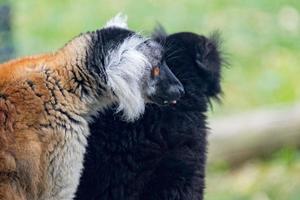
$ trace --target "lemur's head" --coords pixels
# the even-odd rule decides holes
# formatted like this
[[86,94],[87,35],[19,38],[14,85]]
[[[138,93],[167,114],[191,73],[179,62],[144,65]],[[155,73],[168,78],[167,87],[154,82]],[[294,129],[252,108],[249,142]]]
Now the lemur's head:
[[132,31],[127,28],[126,18],[119,15],[109,21],[103,29],[90,33],[89,38],[91,45],[89,54],[95,54],[90,57],[88,66],[93,67],[92,71],[101,76],[102,82],[106,83],[116,100],[118,107],[118,111],[122,111],[124,118],[128,121],[132,121],[141,115],[144,111],[145,107],[145,103],[152,103],[161,104],[174,102],[180,98],[184,92],[183,86],[170,70],[167,64],[164,60],[163,53],[164,50],[161,44],[152,39],[146,38]]
[[220,49],[220,43],[219,34],[215,32],[209,37],[189,32],[181,32],[168,35],[162,26],[158,26],[152,36],[155,40],[163,44],[165,51],[165,58],[168,65],[184,86],[185,90],[185,94],[175,107],[186,110],[191,109],[193,110],[198,109],[206,109],[206,104],[212,98],[218,99],[221,92],[221,87],[220,83],[222,63],[224,65],[224,61],[222,53]]

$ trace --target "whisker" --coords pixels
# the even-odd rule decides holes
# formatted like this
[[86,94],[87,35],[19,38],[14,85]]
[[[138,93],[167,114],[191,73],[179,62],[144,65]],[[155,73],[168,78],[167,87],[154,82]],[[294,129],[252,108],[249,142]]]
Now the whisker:
[[165,58],[169,61],[171,61],[180,57],[181,56],[174,56],[170,58]]
[[[184,49],[180,48],[175,50],[170,51],[172,50],[167,50],[166,53],[166,58],[167,58],[180,53],[184,51]],[[172,53],[169,53],[170,52]]]

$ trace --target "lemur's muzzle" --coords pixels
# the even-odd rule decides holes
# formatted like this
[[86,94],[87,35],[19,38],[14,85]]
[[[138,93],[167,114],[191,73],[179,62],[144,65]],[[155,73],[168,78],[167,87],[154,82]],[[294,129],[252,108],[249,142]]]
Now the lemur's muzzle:
[[184,95],[184,88],[180,81],[177,78],[171,71],[165,62],[163,62],[159,68],[159,76],[157,76],[156,89],[156,90],[155,94],[151,98],[153,102],[162,105],[171,103],[174,104],[178,100]]

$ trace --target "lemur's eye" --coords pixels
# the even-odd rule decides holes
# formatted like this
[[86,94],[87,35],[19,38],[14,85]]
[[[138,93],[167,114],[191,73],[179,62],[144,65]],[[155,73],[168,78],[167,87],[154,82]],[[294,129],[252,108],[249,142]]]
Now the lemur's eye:
[[152,76],[155,77],[159,76],[160,74],[160,68],[158,67],[154,67],[152,70]]

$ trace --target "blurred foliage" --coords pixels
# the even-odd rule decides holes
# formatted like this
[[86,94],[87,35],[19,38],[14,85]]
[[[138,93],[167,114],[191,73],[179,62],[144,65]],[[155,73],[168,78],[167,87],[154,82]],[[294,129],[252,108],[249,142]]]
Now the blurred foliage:
[[[223,104],[214,106],[215,110],[214,114],[224,115],[253,109],[255,107],[264,107],[279,104],[291,104],[300,100],[299,78],[300,66],[300,1],[296,0],[254,0],[250,1],[234,0],[214,0],[210,1],[196,0],[145,0],[141,1],[133,0],[53,0],[49,1],[41,0],[11,0],[14,16],[13,25],[15,42],[18,56],[28,55],[56,50],[69,40],[80,33],[102,27],[106,21],[120,11],[129,15],[129,24],[132,29],[149,34],[157,22],[161,23],[169,33],[181,31],[191,31],[207,35],[217,29],[222,32],[223,40],[223,49],[230,64],[224,71],[223,87],[224,91]],[[300,200],[300,160],[299,151],[292,149],[285,149],[275,154],[272,158],[254,160],[234,170],[225,165],[220,167],[209,166],[207,182],[207,200]]]
[[10,7],[8,3],[7,5],[7,2],[0,2],[0,62],[3,62],[8,60],[14,57],[14,50],[12,38],[11,27]]
[[274,154],[271,158],[265,159],[258,159],[250,161],[233,170],[228,168],[228,169],[223,168],[220,170],[210,167],[208,172],[206,196],[207,200],[300,200],[300,152],[295,149],[282,149]]
[[130,0],[67,0],[37,1],[33,0],[19,1],[12,1],[15,15],[14,21],[15,39],[19,55],[25,55],[55,50],[73,37],[82,32],[99,28],[110,18],[120,11],[129,15],[129,25],[135,30],[151,31],[156,22],[160,22],[170,33],[178,31],[192,31],[206,35],[216,29],[220,29],[223,34],[223,49],[230,64],[229,68],[224,69],[224,79],[223,84],[225,97],[221,106],[216,106],[217,113],[225,114],[244,110],[248,110],[258,106],[292,103],[300,99],[299,79],[300,69],[300,16],[299,12],[300,4],[299,0],[267,0],[262,1],[258,0],[249,1],[235,0],[217,0],[208,2],[199,0],[146,0],[142,1]]

